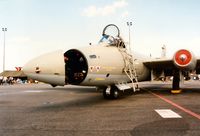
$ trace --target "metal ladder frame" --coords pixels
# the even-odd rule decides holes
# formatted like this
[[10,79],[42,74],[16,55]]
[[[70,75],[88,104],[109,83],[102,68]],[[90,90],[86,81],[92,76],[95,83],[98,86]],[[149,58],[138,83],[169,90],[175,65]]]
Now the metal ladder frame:
[[[133,92],[136,92],[138,88],[138,83],[137,74],[134,64],[134,60],[133,55],[132,55],[127,52],[127,48],[123,48],[119,46],[118,45],[118,49],[122,55],[124,60],[125,66],[123,70],[131,81],[132,82]],[[136,87],[135,85],[136,83]]]

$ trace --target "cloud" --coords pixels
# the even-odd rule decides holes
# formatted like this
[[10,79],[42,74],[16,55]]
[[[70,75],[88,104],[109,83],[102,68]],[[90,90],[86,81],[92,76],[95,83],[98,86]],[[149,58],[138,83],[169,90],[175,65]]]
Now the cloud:
[[10,42],[19,43],[26,43],[31,41],[31,39],[29,37],[25,36],[17,36],[19,37],[15,37],[10,40]]
[[122,18],[125,18],[129,16],[131,14],[127,11],[124,11],[121,15]]
[[84,9],[82,15],[85,16],[89,17],[104,16],[108,16],[113,14],[116,13],[117,10],[123,8],[127,6],[129,4],[124,0],[119,0],[117,1],[116,1],[109,5],[106,5],[102,7],[98,7],[94,5],[92,5]]

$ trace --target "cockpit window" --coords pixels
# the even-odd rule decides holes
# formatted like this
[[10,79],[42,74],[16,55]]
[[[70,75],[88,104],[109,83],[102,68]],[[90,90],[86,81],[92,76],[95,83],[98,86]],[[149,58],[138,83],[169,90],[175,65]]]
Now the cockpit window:
[[110,45],[115,44],[116,44],[115,39],[114,37],[107,35],[103,35],[100,41],[98,42],[101,43],[106,43]]

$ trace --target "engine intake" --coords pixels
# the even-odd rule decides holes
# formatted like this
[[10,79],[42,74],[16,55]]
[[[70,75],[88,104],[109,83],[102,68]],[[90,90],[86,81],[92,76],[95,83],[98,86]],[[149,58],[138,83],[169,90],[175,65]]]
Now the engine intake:
[[194,70],[196,66],[197,61],[194,55],[194,54],[189,51],[185,49],[180,49],[182,50],[178,50],[175,54],[173,58],[174,64],[176,67],[181,69],[188,70]]
[[76,85],[81,83],[86,78],[88,71],[88,63],[86,58],[83,54],[83,53],[78,50],[74,49],[70,49],[72,50],[69,50],[64,53],[65,69],[65,83],[68,84],[72,84]]

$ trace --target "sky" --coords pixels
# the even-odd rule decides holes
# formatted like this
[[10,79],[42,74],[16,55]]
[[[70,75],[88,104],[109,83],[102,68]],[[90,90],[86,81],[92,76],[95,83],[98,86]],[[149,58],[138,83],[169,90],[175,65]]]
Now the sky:
[[161,48],[164,44],[167,49],[167,57],[172,58],[176,50],[184,48],[191,50],[196,56],[200,56],[200,0],[0,0],[0,72],[2,71],[3,59],[4,34],[1,28],[6,27],[8,32],[5,32],[6,60],[5,69],[9,70],[13,70],[17,67],[22,66],[29,61],[29,60],[42,54],[62,49],[67,51],[67,49],[84,47],[90,45],[88,43],[97,44],[100,38],[104,27],[109,24],[115,24],[119,27],[121,35],[127,43],[128,41],[128,27],[126,22],[132,22],[132,26],[130,27],[131,49],[147,56],[152,55],[152,57],[160,57],[161,53]]

